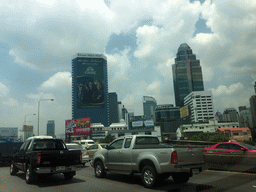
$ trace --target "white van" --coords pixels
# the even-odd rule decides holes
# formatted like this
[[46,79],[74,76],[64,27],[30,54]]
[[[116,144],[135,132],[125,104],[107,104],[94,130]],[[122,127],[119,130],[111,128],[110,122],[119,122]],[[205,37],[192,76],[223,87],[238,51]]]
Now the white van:
[[90,146],[96,143],[92,140],[88,139],[84,140],[75,140],[71,142],[76,143],[77,143],[81,144],[84,149],[86,149]]

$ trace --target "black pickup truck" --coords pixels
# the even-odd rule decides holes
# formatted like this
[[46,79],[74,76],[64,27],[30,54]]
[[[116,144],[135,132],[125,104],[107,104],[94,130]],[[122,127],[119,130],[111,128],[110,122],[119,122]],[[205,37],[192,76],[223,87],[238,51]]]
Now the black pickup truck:
[[9,140],[4,138],[0,138],[0,163],[10,163],[13,155],[17,150],[18,149],[20,148],[23,143],[24,142],[14,142],[13,140]]
[[12,160],[10,168],[10,174],[15,176],[18,171],[22,171],[26,173],[26,183],[31,184],[33,180],[37,178],[41,175],[50,175],[58,173],[63,173],[66,180],[67,179],[71,179],[76,173],[76,171],[82,169],[82,154],[80,150],[68,150],[64,142],[60,139],[56,139],[49,136],[36,136],[27,139],[20,148],[18,152],[14,154]]

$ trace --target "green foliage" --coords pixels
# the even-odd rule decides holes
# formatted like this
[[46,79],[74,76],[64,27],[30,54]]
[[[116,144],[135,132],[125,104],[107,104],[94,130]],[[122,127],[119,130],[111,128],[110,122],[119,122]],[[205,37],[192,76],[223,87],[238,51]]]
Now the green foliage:
[[223,134],[217,134],[213,135],[205,133],[201,133],[198,135],[192,135],[194,136],[190,137],[190,140],[197,141],[202,141],[217,142],[225,142],[230,140],[229,137],[228,137]]
[[105,138],[100,140],[100,143],[108,143],[112,142],[115,138],[116,137],[109,134],[105,137]]
[[230,140],[231,139],[223,134],[217,134],[212,136],[209,138],[210,143],[211,142],[226,142]]
[[244,143],[254,146],[256,145],[256,142],[254,141],[250,138],[249,140],[244,140],[240,142]]

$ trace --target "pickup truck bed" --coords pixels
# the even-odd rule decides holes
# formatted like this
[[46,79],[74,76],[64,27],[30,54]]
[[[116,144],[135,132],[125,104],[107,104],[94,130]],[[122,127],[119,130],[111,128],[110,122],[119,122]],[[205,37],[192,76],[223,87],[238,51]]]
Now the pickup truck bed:
[[104,177],[106,172],[116,171],[124,173],[141,173],[144,186],[149,188],[153,187],[156,181],[165,179],[172,176],[175,182],[179,183],[183,183],[188,181],[190,177],[203,171],[206,167],[203,155],[203,147],[199,146],[186,146],[163,144],[160,143],[157,137],[151,136],[140,136],[129,136],[116,139],[105,149],[96,152],[93,159],[93,165],[96,177]]
[[66,179],[71,179],[76,173],[76,171],[82,168],[82,163],[81,161],[82,155],[80,150],[71,150],[71,151],[67,149],[65,143],[60,139],[49,138],[39,137],[34,137],[29,139],[22,145],[20,149],[17,153],[13,155],[10,171],[10,175],[15,175],[19,171],[24,171],[26,174],[26,182],[30,183],[38,176],[44,174],[49,174],[49,175],[57,173],[63,173]]

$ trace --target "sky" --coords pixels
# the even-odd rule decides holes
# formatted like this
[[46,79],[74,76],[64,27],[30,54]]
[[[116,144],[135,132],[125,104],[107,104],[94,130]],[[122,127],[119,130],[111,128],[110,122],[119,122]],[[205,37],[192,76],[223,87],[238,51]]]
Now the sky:
[[[0,0],[0,6],[0,106],[0,127],[17,127],[20,131],[24,123],[34,126],[37,135],[38,113],[38,105],[40,100],[40,134],[46,134],[46,125],[48,120],[55,120],[56,134],[65,134],[65,120],[72,119],[71,94],[71,59],[77,53],[91,53],[104,54],[107,58],[109,92],[116,92],[119,100],[129,111],[133,111],[135,115],[143,115],[142,96],[152,96],[157,100],[157,104],[175,104],[173,83],[172,68],[180,44],[187,43],[200,61],[202,69],[205,90],[212,90],[214,110],[222,113],[227,108],[249,107],[249,98],[255,93],[253,86],[256,79],[256,0],[202,0],[198,1],[194,0],[137,0],[93,0],[21,0],[17,1],[9,0]],[[55,99],[53,101],[40,99]]]

